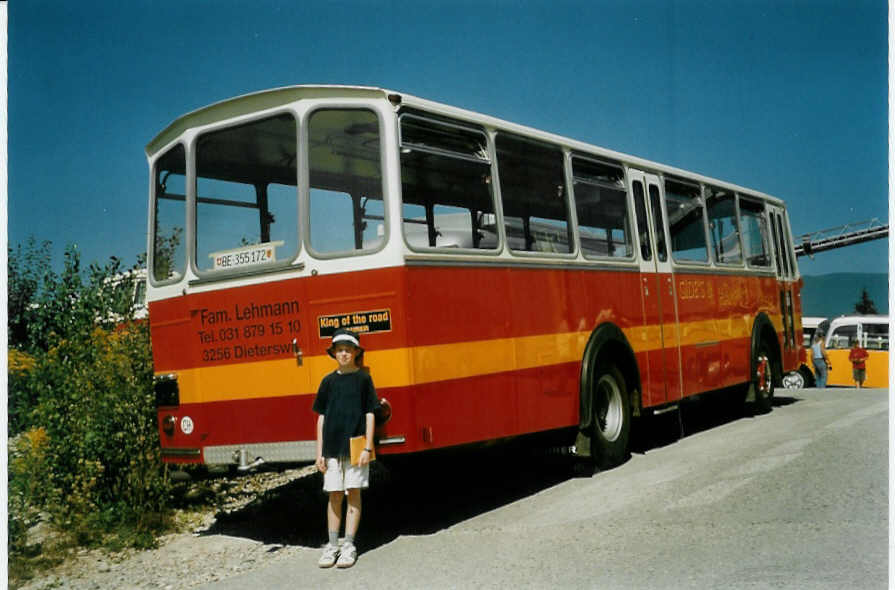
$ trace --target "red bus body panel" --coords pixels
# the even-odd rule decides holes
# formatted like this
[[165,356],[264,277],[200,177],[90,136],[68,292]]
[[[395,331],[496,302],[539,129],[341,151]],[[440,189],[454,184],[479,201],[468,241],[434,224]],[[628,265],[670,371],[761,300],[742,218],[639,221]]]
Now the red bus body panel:
[[[778,281],[771,277],[682,273],[657,277],[672,289],[675,313],[663,315],[665,348],[656,338],[658,317],[645,312],[640,292],[658,276],[631,269],[611,270],[419,265],[296,278],[192,294],[149,303],[156,374],[178,374],[180,406],[159,409],[160,429],[165,416],[189,417],[195,426],[188,435],[179,426],[172,435],[162,432],[162,449],[292,441],[314,441],[316,417],[311,408],[319,380],[336,366],[325,354],[329,343],[323,324],[341,320],[356,326],[357,318],[388,317],[388,323],[360,336],[379,396],[390,400],[394,414],[383,435],[405,437],[405,444],[380,448],[380,453],[411,452],[578,425],[581,356],[593,328],[609,321],[627,335],[641,374],[643,408],[673,402],[682,397],[748,381],[752,324],[759,311],[770,316],[784,352]],[[798,362],[798,346],[782,359],[787,368]],[[292,340],[302,353],[302,366],[295,357]],[[667,366],[654,366],[660,357]]]

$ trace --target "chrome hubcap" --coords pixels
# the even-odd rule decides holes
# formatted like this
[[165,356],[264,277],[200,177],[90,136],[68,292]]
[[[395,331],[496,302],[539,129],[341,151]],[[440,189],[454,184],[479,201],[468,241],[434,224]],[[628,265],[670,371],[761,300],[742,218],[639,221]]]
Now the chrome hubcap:
[[603,375],[597,384],[595,397],[597,425],[603,438],[609,441],[615,441],[621,433],[623,422],[623,407],[620,389],[614,378],[609,375]]

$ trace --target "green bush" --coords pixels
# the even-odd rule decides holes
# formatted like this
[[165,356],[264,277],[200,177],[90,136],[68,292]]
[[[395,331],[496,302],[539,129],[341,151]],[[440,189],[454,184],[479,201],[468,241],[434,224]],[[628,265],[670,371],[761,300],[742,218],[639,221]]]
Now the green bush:
[[67,341],[61,343],[40,360],[32,374],[39,377],[42,389],[35,412],[36,421],[46,429],[49,443],[51,498],[61,498],[65,501],[51,510],[62,526],[78,535],[80,543],[95,543],[112,530],[128,530],[136,535],[135,542],[144,543],[146,532],[156,529],[165,510],[167,487],[160,458],[152,386],[152,368],[147,325],[139,322],[116,332],[96,328],[85,342]]
[[52,524],[79,545],[150,547],[169,521],[167,501],[169,486],[160,456],[152,380],[153,372],[148,323],[131,320],[132,284],[119,280],[122,273],[117,259],[102,267],[93,264],[82,274],[78,251],[71,247],[66,250],[64,269],[59,275],[45,268],[39,271],[28,266],[27,261],[41,259],[25,250],[10,250],[10,268],[16,267],[16,280],[10,272],[10,297],[17,296],[16,317],[10,316],[10,324],[16,326],[16,335],[10,334],[9,409],[10,434],[17,436],[9,451],[9,504],[10,558],[28,554],[23,535],[41,513],[48,515]]

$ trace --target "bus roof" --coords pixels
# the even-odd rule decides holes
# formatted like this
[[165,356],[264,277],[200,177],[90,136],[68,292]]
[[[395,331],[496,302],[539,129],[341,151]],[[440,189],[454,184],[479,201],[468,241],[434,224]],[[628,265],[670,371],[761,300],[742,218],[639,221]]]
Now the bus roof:
[[255,92],[217,102],[178,117],[146,145],[146,155],[152,157],[189,128],[201,126],[267,109],[279,107],[301,99],[316,98],[342,98],[348,96],[355,98],[390,99],[396,106],[409,106],[520,134],[547,142],[557,143],[574,150],[621,161],[636,168],[678,176],[757,197],[782,205],[783,201],[776,197],[752,189],[626,154],[577,140],[507,121],[494,117],[399,92],[377,87],[341,85],[294,85]]
[[856,323],[884,324],[889,322],[889,316],[884,314],[870,314],[864,315],[854,314],[852,315],[844,315],[834,318],[830,321],[831,326],[836,325],[836,326],[845,324]]
[[151,157],[189,128],[208,124],[247,114],[288,104],[300,99],[335,97],[344,97],[347,93],[357,97],[384,98],[389,94],[383,89],[370,87],[327,85],[298,85],[260,91],[223,100],[198,109],[178,117],[146,145],[146,154]]

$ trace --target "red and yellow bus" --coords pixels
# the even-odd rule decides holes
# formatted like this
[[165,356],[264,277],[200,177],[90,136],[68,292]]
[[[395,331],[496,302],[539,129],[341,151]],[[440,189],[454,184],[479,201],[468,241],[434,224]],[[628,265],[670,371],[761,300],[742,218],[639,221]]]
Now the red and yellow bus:
[[378,432],[377,454],[409,453],[551,431],[604,467],[625,459],[632,418],[673,410],[688,396],[729,388],[767,410],[782,375],[798,367],[801,337],[798,271],[784,202],[760,192],[465,110],[384,89],[340,86],[295,86],[256,93],[217,103],[178,118],[147,145],[150,185],[147,285],[162,452],[165,461],[216,464],[313,461],[316,422],[310,408],[319,382],[335,366],[325,351],[336,326],[359,330],[378,394],[389,400],[394,415]]

